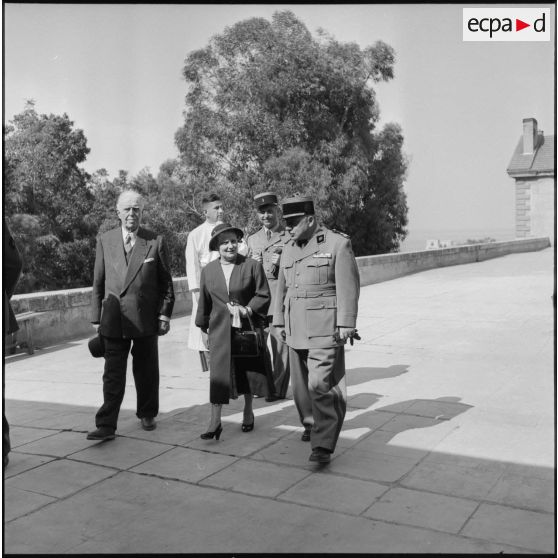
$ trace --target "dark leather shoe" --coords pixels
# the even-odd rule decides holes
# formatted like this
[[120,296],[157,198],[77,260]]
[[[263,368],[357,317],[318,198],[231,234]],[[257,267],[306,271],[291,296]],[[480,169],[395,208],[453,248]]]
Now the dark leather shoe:
[[301,441],[305,442],[309,442],[311,439],[311,429],[305,429],[301,437]]
[[153,430],[156,428],[156,424],[153,417],[142,417],[141,420],[141,425],[144,430],[149,431]]
[[88,433],[86,437],[89,440],[98,440],[102,441],[115,439],[115,433],[114,429],[107,427],[100,427],[95,430]]
[[331,452],[325,448],[317,447],[313,449],[312,453],[309,458],[310,461],[321,463],[329,463],[331,459]]

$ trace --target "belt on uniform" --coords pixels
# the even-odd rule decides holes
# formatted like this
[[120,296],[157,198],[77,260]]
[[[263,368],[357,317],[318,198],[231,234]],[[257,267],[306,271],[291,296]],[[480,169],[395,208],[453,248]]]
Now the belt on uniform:
[[289,287],[288,290],[287,295],[292,298],[307,298],[328,297],[336,295],[336,289],[334,285],[330,288],[326,289],[317,291],[318,290],[308,290],[300,289]]

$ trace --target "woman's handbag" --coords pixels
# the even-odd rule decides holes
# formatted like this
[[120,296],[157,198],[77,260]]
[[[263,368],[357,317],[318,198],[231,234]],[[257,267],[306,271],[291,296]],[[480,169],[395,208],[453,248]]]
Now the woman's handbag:
[[250,315],[247,315],[250,326],[250,329],[244,329],[232,328],[231,341],[231,355],[234,357],[257,357],[262,354],[263,342],[260,331],[255,328]]

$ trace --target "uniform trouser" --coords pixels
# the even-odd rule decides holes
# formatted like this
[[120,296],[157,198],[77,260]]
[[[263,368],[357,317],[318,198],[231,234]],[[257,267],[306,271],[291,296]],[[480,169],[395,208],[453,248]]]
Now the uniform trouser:
[[271,346],[271,355],[273,375],[274,392],[277,397],[285,398],[288,389],[290,377],[289,364],[289,348],[276,329],[273,325],[269,325],[265,330],[266,345],[269,337],[269,343]]
[[103,404],[96,415],[96,426],[116,429],[118,416],[125,391],[127,361],[131,346],[132,366],[137,398],[136,409],[137,418],[154,417],[158,414],[159,394],[158,335],[132,339],[124,339],[104,337],[105,349],[105,364],[103,378]]
[[296,349],[289,348],[289,360],[294,399],[302,424],[307,428],[311,428],[311,440],[312,448],[321,447],[334,452],[346,412],[346,391],[344,346],[326,348]]

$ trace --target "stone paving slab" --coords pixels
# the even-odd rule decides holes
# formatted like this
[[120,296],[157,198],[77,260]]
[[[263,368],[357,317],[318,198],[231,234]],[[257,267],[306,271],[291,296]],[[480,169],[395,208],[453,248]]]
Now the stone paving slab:
[[10,419],[9,423],[23,427],[41,427],[43,419],[50,418],[60,413],[60,409],[59,405],[54,405],[44,404],[39,405],[35,404],[31,401],[12,401],[6,398],[6,414]]
[[179,480],[192,483],[196,483],[237,462],[237,458],[208,452],[203,452],[190,449],[180,448],[173,449],[130,469],[133,472],[147,474],[162,477]]
[[396,433],[379,429],[361,440],[355,450],[383,455],[405,458],[417,463],[427,456],[431,451],[429,447],[422,446],[421,448],[410,447],[397,443],[398,438]]
[[490,462],[476,462],[469,465],[461,465],[456,462],[451,464],[438,462],[435,458],[426,459],[417,465],[402,482],[403,486],[443,494],[475,499],[482,499],[495,487],[505,470],[505,464]]
[[91,414],[87,412],[72,412],[68,413],[63,413],[43,418],[40,422],[41,428],[44,428],[60,430],[64,429],[84,432],[93,429],[94,423],[93,423]]
[[324,474],[315,474],[306,477],[298,483],[279,496],[278,499],[348,514],[359,515],[386,491],[386,487],[377,483],[347,478],[341,476]]
[[12,449],[15,449],[23,445],[58,433],[59,429],[50,429],[30,427],[11,426],[10,429],[10,440]]
[[544,512],[553,513],[555,508],[555,492],[549,489],[549,484],[548,479],[540,479],[531,474],[518,475],[505,471],[484,499],[510,506]]
[[62,431],[47,437],[22,445],[18,446],[18,451],[22,453],[58,457],[64,457],[80,451],[93,445],[98,442],[86,440],[85,436],[79,433]]
[[11,521],[43,507],[52,502],[56,501],[56,499],[45,495],[22,489],[12,486],[4,486],[4,498],[11,504],[5,509],[4,521]]
[[128,469],[173,449],[171,445],[127,438],[123,437],[117,437],[117,439],[108,441],[98,442],[86,449],[72,455],[72,459],[118,469]]
[[555,520],[553,514],[546,514],[489,504],[482,504],[463,530],[463,534],[484,540],[513,545],[520,545],[541,552],[552,553],[556,552],[555,543]]
[[56,458],[38,455],[31,455],[20,453],[16,450],[10,452],[9,457],[9,466],[4,469],[4,478],[6,479],[18,475],[23,472],[34,468],[54,460]]
[[478,506],[477,502],[446,496],[401,488],[394,488],[387,492],[364,513],[366,517],[432,529],[457,534],[471,516]]
[[82,463],[66,460],[55,460],[39,467],[22,473],[5,481],[5,486],[12,487],[57,498],[64,498],[90,485],[115,474],[114,470],[86,463]]
[[364,480],[369,480],[384,483],[394,483],[399,481],[413,470],[417,464],[417,458],[407,457],[369,451],[364,451],[357,448],[348,450],[342,454],[335,456],[327,470],[340,475],[344,475]]
[[293,467],[279,466],[272,463],[260,462],[247,459],[239,459],[230,466],[204,479],[200,484],[258,496],[273,498],[284,492],[300,481],[308,476],[311,472]]

